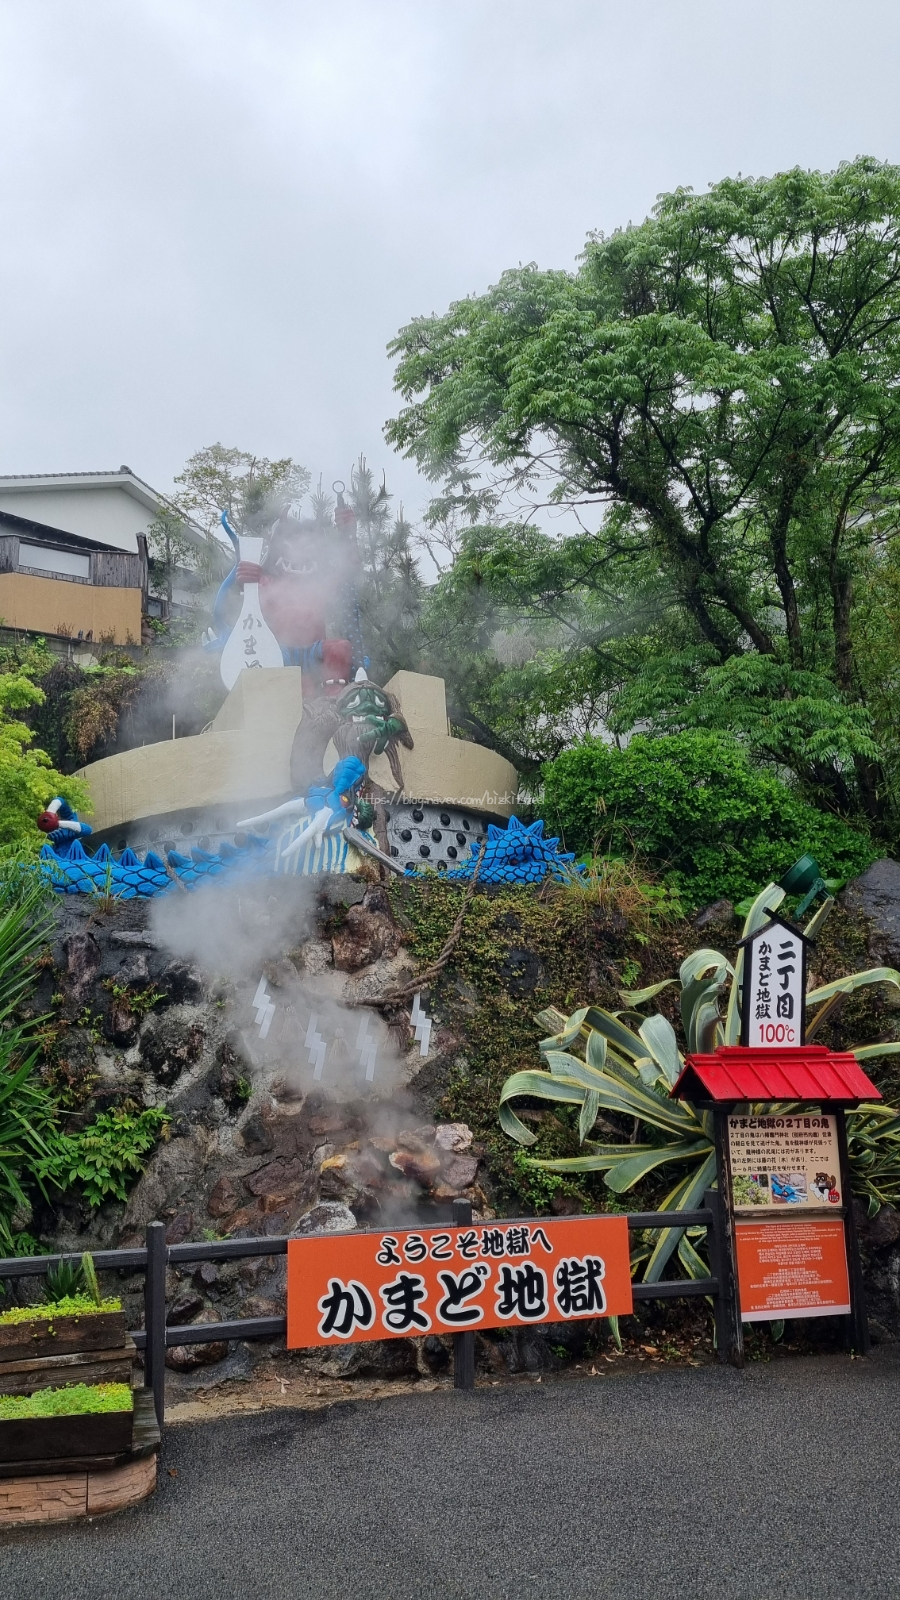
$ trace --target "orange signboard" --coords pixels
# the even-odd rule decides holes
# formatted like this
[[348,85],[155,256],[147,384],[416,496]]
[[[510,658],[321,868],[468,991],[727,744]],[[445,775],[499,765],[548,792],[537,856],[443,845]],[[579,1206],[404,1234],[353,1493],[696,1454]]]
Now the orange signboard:
[[781,1222],[736,1222],[735,1231],[740,1313],[743,1322],[849,1313],[851,1309],[844,1223],[837,1218],[821,1220],[793,1220]]
[[433,1229],[360,1232],[288,1240],[287,1343],[289,1349],[354,1341],[446,1333],[631,1313],[632,1305],[628,1234],[625,1217],[490,1222]]

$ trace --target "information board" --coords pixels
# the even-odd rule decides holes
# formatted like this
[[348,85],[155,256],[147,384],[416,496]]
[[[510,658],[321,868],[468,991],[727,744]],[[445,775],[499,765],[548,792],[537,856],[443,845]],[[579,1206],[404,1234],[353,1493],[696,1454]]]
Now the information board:
[[803,1113],[760,1117],[731,1111],[728,1117],[728,1128],[733,1204],[736,1215],[789,1208],[800,1211],[838,1206],[842,1201],[839,1154],[835,1114]]
[[395,1337],[407,1337],[632,1313],[632,1298],[627,1219],[605,1216],[593,1218],[491,1222],[431,1229],[338,1234],[289,1239],[287,1263],[287,1346],[295,1348]]
[[842,1314],[850,1313],[850,1295],[844,1225],[842,1219],[792,1219],[783,1223],[772,1221],[750,1222],[739,1219],[734,1225],[741,1320],[746,1322]]

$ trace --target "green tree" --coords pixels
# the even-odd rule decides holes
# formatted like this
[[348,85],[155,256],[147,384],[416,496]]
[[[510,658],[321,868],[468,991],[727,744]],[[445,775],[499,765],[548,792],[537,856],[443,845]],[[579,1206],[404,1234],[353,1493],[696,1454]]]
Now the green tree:
[[348,501],[356,516],[360,567],[358,593],[362,633],[372,659],[371,670],[381,682],[401,668],[412,668],[417,661],[419,621],[423,588],[413,547],[413,531],[401,505],[395,515],[384,477],[378,486],[373,473],[362,454],[351,471]]
[[[701,196],[682,189],[663,198],[643,225],[590,238],[576,273],[524,267],[505,273],[495,289],[404,327],[392,345],[404,408],[388,427],[388,437],[444,488],[434,516],[459,514],[473,525],[462,558],[471,576],[475,556],[501,601],[527,619],[555,619],[566,655],[586,655],[598,688],[616,702],[627,687],[627,716],[682,726],[702,715],[714,726],[723,714],[761,755],[790,769],[822,805],[860,811],[876,826],[894,826],[899,806],[892,784],[894,727],[880,720],[861,655],[857,614],[872,574],[896,540],[900,444],[900,170],[864,157],[827,174],[794,170],[771,179],[723,181]],[[510,496],[567,509],[570,532],[535,537],[526,516],[497,525]],[[783,712],[777,740],[764,739],[760,708],[776,699],[798,705],[798,715]],[[664,685],[666,661],[681,656]]]
[[163,508],[156,515],[148,530],[148,542],[150,558],[150,589],[155,595],[166,599],[170,608],[179,572],[194,575],[202,587],[225,575],[229,563],[221,540],[209,532],[203,542],[198,542],[196,534],[192,534],[184,517],[172,508]]
[[0,845],[27,854],[36,853],[44,841],[36,826],[37,817],[55,794],[61,794],[77,807],[87,805],[87,791],[81,780],[65,776],[54,769],[49,756],[33,744],[34,735],[20,716],[43,702],[43,693],[24,672],[0,672]]
[[269,502],[275,498],[301,497],[310,487],[310,473],[291,458],[273,460],[217,443],[195,452],[175,480],[178,490],[173,499],[177,511],[194,520],[213,538],[219,537],[220,513],[225,509],[235,530],[249,529],[253,519],[265,511]]

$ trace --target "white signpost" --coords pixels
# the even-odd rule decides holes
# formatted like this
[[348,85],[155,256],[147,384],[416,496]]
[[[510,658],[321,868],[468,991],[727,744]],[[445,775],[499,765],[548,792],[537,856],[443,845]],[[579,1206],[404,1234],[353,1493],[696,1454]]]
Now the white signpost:
[[744,941],[744,974],[742,990],[742,1044],[754,1048],[781,1048],[802,1046],[805,1041],[806,939],[786,922],[776,918]]

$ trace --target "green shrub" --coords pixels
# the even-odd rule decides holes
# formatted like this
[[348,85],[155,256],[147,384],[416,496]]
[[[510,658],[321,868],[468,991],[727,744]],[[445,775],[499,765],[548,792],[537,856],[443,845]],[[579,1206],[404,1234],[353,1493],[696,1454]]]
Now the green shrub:
[[126,1383],[112,1383],[89,1385],[81,1383],[58,1389],[43,1389],[30,1396],[0,1396],[0,1422],[40,1417],[132,1411],[133,1407],[133,1392]]
[[635,736],[623,750],[590,738],[543,767],[544,797],[541,809],[549,828],[562,834],[567,849],[627,856],[635,850],[670,878],[688,910],[724,896],[738,903],[768,880],[777,879],[803,852],[813,853],[826,877],[847,877],[862,871],[879,854],[869,837],[838,818],[819,811],[798,797],[772,773],[754,768],[740,745],[719,733],[692,731],[659,737]]
[[122,1108],[114,1108],[100,1113],[88,1127],[75,1134],[55,1133],[50,1156],[35,1164],[35,1173],[40,1181],[65,1190],[79,1183],[89,1204],[95,1208],[111,1197],[125,1202],[129,1183],[142,1171],[144,1158],[167,1131],[171,1117],[163,1108],[153,1107],[134,1113]]

